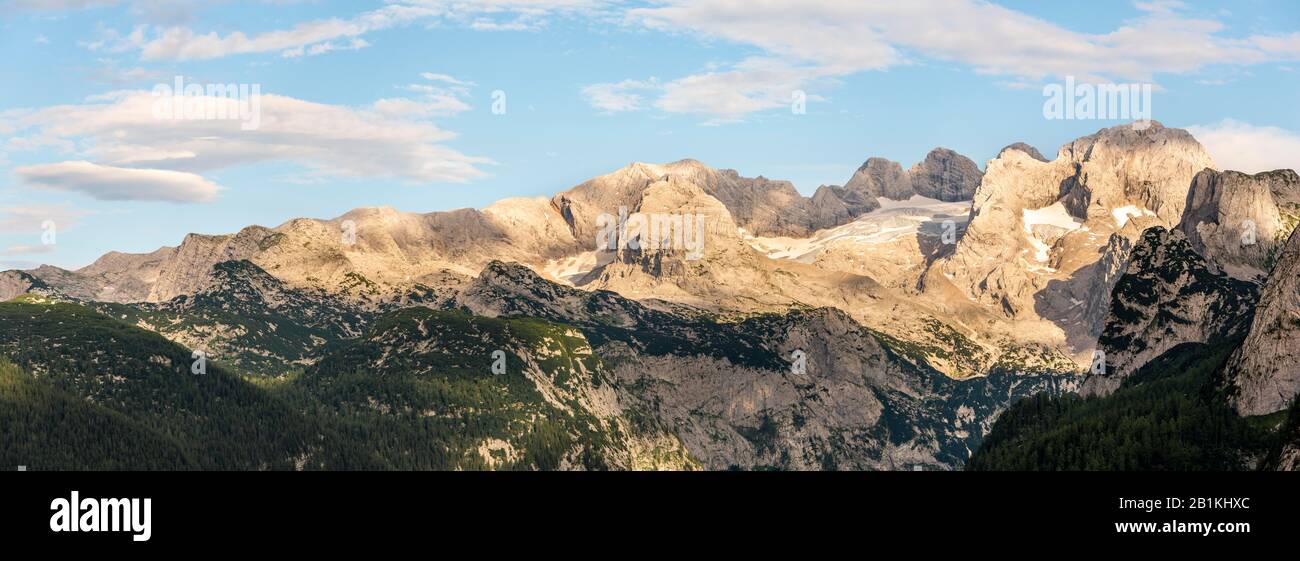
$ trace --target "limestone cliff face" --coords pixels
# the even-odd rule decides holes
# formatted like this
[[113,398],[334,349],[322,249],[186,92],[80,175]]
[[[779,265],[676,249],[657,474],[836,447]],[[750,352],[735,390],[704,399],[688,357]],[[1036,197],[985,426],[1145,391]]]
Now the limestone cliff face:
[[926,158],[908,170],[908,175],[914,192],[925,197],[949,202],[971,200],[984,175],[973,161],[951,150],[944,148],[936,148],[927,154]]
[[827,189],[842,201],[854,216],[869,212],[881,206],[879,199],[906,200],[916,195],[947,202],[971,200],[982,178],[983,174],[975,162],[951,150],[944,148],[935,148],[926,155],[925,159],[906,171],[898,163],[879,157],[869,158],[842,187],[832,186]]
[[1224,374],[1232,403],[1241,415],[1259,415],[1279,411],[1287,407],[1300,391],[1300,322],[1300,228],[1290,235],[1263,287],[1249,333],[1242,345],[1229,359]]
[[1000,150],[996,157],[996,158],[1000,158],[1006,151],[1015,150],[1021,151],[1029,155],[1035,159],[1044,162],[1050,161],[1044,156],[1033,146],[1023,142],[1017,142],[1006,146]]
[[109,252],[87,267],[75,271],[88,282],[87,286],[96,288],[96,293],[74,295],[96,301],[126,302],[147,299],[152,286],[158,281],[163,268],[177,252],[175,247],[163,247],[155,251],[144,254],[129,254],[117,252]]
[[1124,275],[1115,285],[1098,347],[1104,354],[1105,370],[1089,376],[1082,388],[1082,393],[1106,395],[1117,389],[1123,380],[1153,359],[1183,343],[1201,343],[1233,340],[1244,336],[1248,329],[1258,295],[1258,287],[1255,283],[1238,280],[1213,270],[1202,256],[1196,253],[1180,231],[1155,227],[1146,231],[1133,250]]
[[29,272],[70,298],[87,301],[112,302],[134,302],[147,300],[152,288],[158,281],[163,268],[170,263],[176,252],[176,247],[163,247],[155,251],[144,254],[130,254],[113,251],[105,254],[89,266],[73,271],[47,265],[35,269]]
[[592,179],[552,198],[552,205],[569,225],[576,240],[594,247],[600,215],[617,216],[622,208],[634,209],[642,198],[644,191],[652,185],[670,179],[693,184],[725,206],[735,223],[753,233],[803,236],[826,226],[823,221],[831,220],[835,226],[856,216],[851,204],[847,210],[843,201],[802,197],[788,181],[774,181],[763,177],[751,178],[742,177],[736,171],[712,169],[695,160],[683,160],[663,165],[635,163],[609,174]]
[[0,272],[0,303],[24,294],[49,290],[49,286],[37,277],[27,272],[14,270]]
[[1300,221],[1300,177],[1292,170],[1280,170],[1250,175],[1232,171],[1221,172],[1207,169],[1197,174],[1188,193],[1186,213],[1179,227],[1197,252],[1207,257],[1212,265],[1237,278],[1260,281],[1266,276],[1290,233]]
[[898,200],[904,200],[915,194],[910,178],[898,163],[883,158],[871,157],[863,164],[843,187],[832,188],[836,195],[861,214],[879,207],[877,199],[882,197]]
[[1280,434],[1281,440],[1270,461],[1266,461],[1265,468],[1281,471],[1300,471],[1300,407],[1293,407],[1289,412],[1287,421],[1283,425]]
[[[737,225],[725,205],[694,182],[675,176],[669,175],[647,187],[629,211],[642,217],[663,216],[682,217],[683,235],[678,245],[676,236],[658,238],[673,243],[667,247],[655,247],[638,238],[642,234],[659,235],[651,223],[644,229],[633,226],[631,220],[622,235],[629,243],[615,250],[612,261],[592,273],[592,280],[584,284],[584,288],[610,290],[635,298],[657,298],[709,308],[729,307],[726,302],[742,298],[752,302],[733,307],[748,310],[765,307],[781,308],[795,300],[772,287],[776,282],[773,264],[744,241]],[[687,217],[691,217],[690,229],[685,227]]]
[[951,255],[935,264],[941,275],[927,275],[927,290],[945,291],[948,284],[990,310],[1016,321],[1047,321],[1075,351],[1088,351],[1099,333],[1111,290],[1133,241],[1149,226],[1174,227],[1181,218],[1192,176],[1212,163],[1207,153],[1187,132],[1154,124],[1140,131],[1128,125],[1109,128],[1064,145],[1053,162],[1043,162],[1024,149],[1007,149],[990,162],[974,199],[970,224]]
[[206,287],[212,266],[219,262],[244,260],[254,257],[274,232],[259,226],[250,226],[233,235],[212,236],[195,234],[188,235],[178,248],[158,269],[158,277],[151,287],[146,300],[153,302],[165,301],[184,294],[192,294]]

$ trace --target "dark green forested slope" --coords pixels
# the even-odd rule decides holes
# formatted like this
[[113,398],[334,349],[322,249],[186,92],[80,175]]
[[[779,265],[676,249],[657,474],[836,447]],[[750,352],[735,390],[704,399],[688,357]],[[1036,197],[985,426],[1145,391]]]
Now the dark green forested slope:
[[[281,391],[320,416],[347,420],[348,433],[359,442],[368,442],[384,460],[401,469],[556,469],[564,467],[603,469],[627,466],[626,433],[632,429],[612,409],[598,415],[601,385],[607,384],[599,360],[581,333],[569,327],[541,320],[493,318],[415,307],[383,315],[365,336],[340,344]],[[506,372],[493,374],[494,351],[501,351]]]
[[[189,467],[208,469],[262,469],[361,468],[381,466],[368,453],[342,439],[331,426],[302,414],[275,397],[209,362],[205,374],[191,374],[192,352],[154,333],[136,328],[75,304],[57,303],[33,295],[0,304],[0,354],[22,370],[6,369],[6,416],[25,427],[13,430],[32,435],[4,439],[0,456],[33,469],[99,469],[125,465],[138,470]],[[98,439],[98,446],[83,453],[81,447]],[[40,435],[39,445],[30,441]]]
[[1250,470],[1274,445],[1277,417],[1241,418],[1219,396],[1211,391],[1214,376],[1238,342],[1234,341],[1210,345],[1190,343],[1176,347],[1144,366],[1110,396],[1082,398],[1072,393],[1058,397],[1040,395],[1020,401],[1001,415],[984,442],[968,463],[967,470]]
[[[289,376],[250,383],[211,361],[203,374],[192,374],[192,352],[164,338],[77,304],[59,303],[36,295],[0,303],[0,466],[25,466],[33,470],[102,469],[525,469],[689,468],[694,465],[678,441],[656,426],[631,422],[608,386],[602,367],[582,333],[568,326],[534,319],[495,319],[417,307],[382,315],[363,337],[333,343],[319,363]],[[503,352],[505,373],[493,373],[494,351]]]
[[132,469],[141,466],[150,466],[161,469],[184,469],[196,466],[195,461],[187,456],[181,443],[148,428],[120,413],[82,400],[34,378],[6,360],[0,358],[0,467],[11,470],[18,466],[40,469],[87,467],[107,469]]

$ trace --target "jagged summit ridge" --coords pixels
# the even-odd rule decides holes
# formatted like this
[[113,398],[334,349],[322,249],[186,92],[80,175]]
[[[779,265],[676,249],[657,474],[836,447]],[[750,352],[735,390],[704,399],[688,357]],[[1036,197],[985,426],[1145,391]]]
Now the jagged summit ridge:
[[1169,229],[1180,222],[1192,176],[1213,164],[1205,150],[1187,132],[1154,123],[1142,131],[1127,125],[1108,128],[1063,145],[1054,160],[1046,163],[1023,149],[1007,149],[988,164],[983,180],[975,193],[970,223],[951,255],[937,262],[922,282],[928,293],[955,290],[991,311],[1046,333],[1056,332],[1086,361],[1109,307],[1109,291],[1121,273],[1129,250],[1145,228],[1158,225]]

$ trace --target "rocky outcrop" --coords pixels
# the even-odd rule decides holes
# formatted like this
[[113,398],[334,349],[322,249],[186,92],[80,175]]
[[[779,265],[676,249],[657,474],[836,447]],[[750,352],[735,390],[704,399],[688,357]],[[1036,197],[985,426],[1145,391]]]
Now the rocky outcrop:
[[21,295],[49,289],[48,285],[38,278],[28,272],[17,270],[0,271],[0,302],[7,301]]
[[1002,157],[1004,153],[1010,150],[1017,150],[1025,153],[1035,159],[1044,162],[1050,161],[1044,156],[1033,146],[1023,142],[1016,142],[1005,147],[1000,150],[995,159]]
[[972,160],[946,148],[936,148],[927,154],[925,159],[906,171],[897,163],[884,158],[874,157],[868,159],[842,187],[837,186],[823,187],[829,193],[842,202],[852,216],[858,216],[881,207],[879,199],[906,200],[916,195],[947,202],[970,200],[979,184],[983,174]]
[[1241,415],[1258,415],[1271,413],[1285,409],[1300,392],[1300,316],[1300,228],[1292,232],[1262,290],[1249,333],[1243,343],[1228,360],[1224,374],[1231,403]]
[[261,226],[250,226],[233,235],[212,236],[195,234],[188,235],[175,252],[159,269],[157,281],[150,288],[148,301],[157,302],[169,300],[178,296],[197,293],[208,286],[209,274],[214,265],[221,262],[252,259],[273,236],[274,232]]
[[621,406],[651,418],[655,426],[669,427],[704,468],[857,469],[953,469],[961,464],[999,411],[1017,397],[1056,387],[1060,379],[1050,375],[997,375],[958,382],[900,357],[916,349],[896,347],[905,343],[873,333],[839,310],[825,308],[759,316],[731,322],[693,308],[655,309],[610,292],[577,290],[547,281],[526,268],[515,264],[492,263],[458,297],[459,305],[479,315],[536,317],[577,327],[610,370]]
[[142,254],[129,254],[117,252],[109,252],[87,267],[77,270],[76,273],[87,280],[94,286],[99,287],[100,292],[87,298],[99,301],[126,302],[147,299],[153,286],[157,283],[163,268],[176,254],[176,247],[163,247],[153,252]]
[[1300,177],[1292,170],[1280,170],[1250,175],[1234,171],[1217,171],[1207,168],[1196,175],[1187,196],[1186,211],[1179,227],[1197,252],[1207,257],[1212,265],[1237,278],[1260,281],[1267,275],[1287,237],[1300,221]]
[[1155,227],[1146,231],[1133,250],[1124,275],[1115,285],[1108,314],[1098,343],[1105,365],[1104,370],[1092,372],[1083,385],[1081,393],[1105,395],[1113,392],[1125,379],[1151,360],[1182,344],[1227,341],[1243,337],[1248,329],[1258,295],[1258,286],[1214,271],[1192,247],[1180,231]]
[[111,317],[157,333],[188,348],[205,352],[211,358],[245,373],[270,376],[282,375],[294,367],[314,363],[324,345],[360,335],[373,314],[352,303],[347,298],[318,289],[291,288],[250,261],[223,261],[209,268],[200,288],[194,294],[183,294],[164,302],[114,303],[87,303],[92,308]]
[[835,201],[821,200],[823,208],[814,208],[814,200],[802,197],[788,181],[773,181],[763,177],[751,178],[742,177],[735,170],[716,170],[690,159],[662,165],[635,163],[609,174],[592,179],[553,197],[551,203],[569,225],[575,239],[589,249],[595,247],[599,216],[618,216],[621,209],[636,209],[647,187],[671,178],[693,184],[723,204],[736,224],[752,233],[803,236],[826,226],[821,220],[849,220],[855,215],[853,209],[835,208]]
[[69,298],[84,301],[113,302],[134,302],[147,300],[152,287],[158,280],[161,270],[175,254],[175,248],[163,247],[153,252],[142,254],[130,254],[113,251],[105,254],[89,266],[73,271],[47,265],[33,269],[30,273]]
[[915,193],[925,197],[949,202],[970,200],[981,182],[983,175],[978,166],[970,159],[946,148],[936,148],[927,154],[926,158],[908,170],[907,174],[912,184],[912,189]]
[[883,158],[871,157],[863,164],[843,187],[834,189],[837,196],[848,203],[854,200],[859,201],[858,214],[871,211],[880,205],[874,200],[882,197],[897,200],[905,200],[915,194],[910,178],[898,163]]
[[1300,404],[1293,404],[1282,427],[1279,431],[1279,444],[1265,461],[1264,468],[1280,471],[1300,471]]
[[1014,321],[1037,322],[1033,328],[1057,332],[1070,348],[1086,357],[1100,332],[1111,289],[1130,246],[1148,226],[1172,227],[1180,221],[1193,175],[1212,164],[1207,152],[1184,130],[1166,128],[1156,123],[1140,131],[1128,125],[1109,128],[1064,145],[1053,162],[1042,162],[1023,149],[1006,150],[989,163],[972,205],[972,220],[951,256],[936,263],[939,274],[925,276],[925,290],[943,293],[950,285],[987,309]]

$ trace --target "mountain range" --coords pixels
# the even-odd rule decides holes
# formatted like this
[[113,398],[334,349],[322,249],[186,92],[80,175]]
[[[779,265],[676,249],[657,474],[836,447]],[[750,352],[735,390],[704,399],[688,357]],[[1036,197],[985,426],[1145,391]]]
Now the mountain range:
[[[911,167],[871,157],[841,185],[827,185],[805,198],[788,182],[714,169],[692,159],[664,164],[634,163],[547,198],[509,198],[484,208],[417,214],[384,207],[357,209],[330,220],[304,218],[217,235],[189,234],[179,245],[144,254],[109,253],[78,271],[50,267],[0,273],[0,371],[11,442],[0,460],[50,469],[941,469],[1030,465],[1021,452],[1051,440],[1044,427],[1096,432],[1118,402],[1165,389],[1204,400],[1208,418],[1267,419],[1215,439],[1241,446],[1244,465],[1204,455],[1205,466],[1295,468],[1299,442],[1285,413],[1300,392],[1296,339],[1300,324],[1300,178],[1289,169],[1251,175],[1219,169],[1189,132],[1152,124],[1110,127],[1062,146],[1051,161],[1026,143],[1010,144],[984,166],[940,147]],[[126,446],[86,446],[89,419]],[[1176,369],[1204,372],[1204,379],[1167,377]],[[1173,360],[1195,347],[1196,364]],[[195,375],[196,359],[212,367]]]

